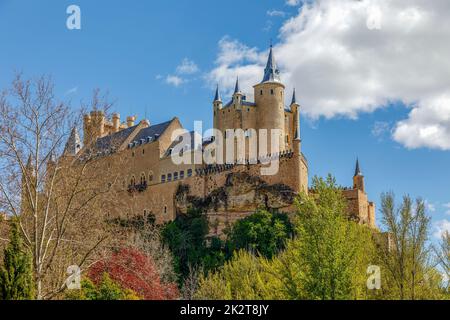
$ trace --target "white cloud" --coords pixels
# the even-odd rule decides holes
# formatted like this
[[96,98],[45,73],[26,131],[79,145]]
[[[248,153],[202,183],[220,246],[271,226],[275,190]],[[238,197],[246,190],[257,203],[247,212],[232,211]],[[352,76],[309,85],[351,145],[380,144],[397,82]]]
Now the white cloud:
[[184,83],[185,83],[185,80],[182,78],[178,76],[174,75],[167,75],[166,79],[166,83],[172,85],[176,87],[178,87]]
[[435,212],[436,211],[436,207],[435,204],[431,203],[430,202],[426,200],[425,202],[425,206],[427,210],[431,212]]
[[[450,19],[450,0],[364,0],[360,1],[346,0],[318,0],[300,7],[298,15],[285,21],[279,35],[279,44],[274,47],[276,57],[282,70],[282,79],[290,91],[295,86],[305,114],[310,118],[345,116],[355,118],[362,112],[369,112],[388,106],[390,102],[402,102],[411,108],[407,118],[394,125],[392,138],[409,148],[425,147],[450,150],[450,58]],[[239,74],[243,89],[252,92],[251,86],[261,80],[267,51],[261,51],[226,37],[220,41],[217,64],[207,77],[211,83],[219,82],[226,92],[234,85],[234,78]],[[301,1],[288,1],[288,4],[298,5]]]
[[65,92],[65,95],[70,95],[74,94],[78,92],[78,87],[74,87],[70,89]]
[[444,220],[440,220],[435,223],[435,231],[433,235],[434,237],[439,239],[443,236],[445,232],[449,232],[450,234],[450,221],[446,219],[442,219]]
[[275,17],[283,17],[287,14],[283,11],[277,10],[268,10],[267,13],[268,16]]
[[198,72],[199,70],[198,66],[195,63],[195,62],[187,58],[184,58],[181,63],[177,68],[176,70],[178,74],[193,74]]
[[450,203],[447,203],[443,205],[446,210],[446,214],[449,215],[450,215]]
[[377,121],[373,124],[371,132],[373,136],[380,140],[382,140],[386,134],[390,132],[391,128],[390,124],[387,122],[381,121]]

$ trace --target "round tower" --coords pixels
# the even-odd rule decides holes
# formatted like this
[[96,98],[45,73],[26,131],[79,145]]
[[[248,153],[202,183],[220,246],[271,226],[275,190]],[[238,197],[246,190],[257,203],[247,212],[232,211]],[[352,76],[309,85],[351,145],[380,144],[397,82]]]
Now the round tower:
[[270,138],[272,134],[272,130],[277,129],[281,132],[278,138],[280,151],[285,151],[285,138],[286,134],[285,129],[285,124],[284,95],[285,87],[281,82],[279,74],[280,73],[277,67],[271,46],[267,63],[264,73],[264,77],[261,83],[254,86],[254,90],[255,102],[257,106],[257,117],[256,121],[258,130],[267,129],[268,139],[269,144],[267,150],[272,153],[279,151],[277,150],[270,150],[271,142]]

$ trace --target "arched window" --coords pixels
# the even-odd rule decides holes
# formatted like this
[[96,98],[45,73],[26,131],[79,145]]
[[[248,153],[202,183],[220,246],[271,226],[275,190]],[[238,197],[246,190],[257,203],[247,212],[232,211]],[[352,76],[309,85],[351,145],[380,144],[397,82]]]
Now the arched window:
[[145,185],[147,183],[145,174],[143,173],[141,174],[140,183],[141,185]]
[[270,91],[271,95],[275,94],[274,93],[274,90],[272,88]]
[[178,172],[175,172],[174,175],[174,180],[178,180]]
[[166,175],[162,175],[161,178],[161,182],[164,183],[166,182]]
[[180,171],[180,179],[184,179],[185,172],[184,171]]
[[193,172],[192,173],[192,169],[188,169],[187,172],[188,177],[191,177]]
[[136,184],[136,179],[134,175],[132,177],[131,176],[130,185],[135,186]]
[[172,175],[170,172],[167,176],[167,181],[170,181],[168,182],[172,181]]

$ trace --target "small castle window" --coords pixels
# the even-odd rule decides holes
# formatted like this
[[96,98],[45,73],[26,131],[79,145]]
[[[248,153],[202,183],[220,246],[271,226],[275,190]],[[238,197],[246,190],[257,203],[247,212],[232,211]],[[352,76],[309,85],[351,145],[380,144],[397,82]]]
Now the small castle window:
[[168,154],[169,156],[173,154],[172,153],[173,149],[171,147],[168,151]]
[[178,180],[178,172],[175,172],[174,175],[174,180]]
[[184,171],[180,171],[180,179],[184,179],[184,176],[185,172]]
[[145,185],[146,183],[146,178],[145,174],[141,174],[141,176],[140,181],[141,185]]
[[162,175],[161,177],[161,181],[162,183],[166,182],[166,175]]
[[149,174],[149,182],[152,182],[153,180],[153,174],[151,171]]
[[272,95],[274,94],[274,90],[272,88],[270,92],[271,92],[271,96]]
[[188,169],[187,172],[188,177],[191,177],[193,172],[192,169]]
[[142,149],[142,153],[144,156],[145,153],[145,149]]
[[164,209],[164,213],[167,213],[167,206],[165,206]]
[[263,95],[263,90],[260,90],[260,95]]
[[168,182],[172,181],[172,175],[170,172],[167,176],[167,181],[170,181]]

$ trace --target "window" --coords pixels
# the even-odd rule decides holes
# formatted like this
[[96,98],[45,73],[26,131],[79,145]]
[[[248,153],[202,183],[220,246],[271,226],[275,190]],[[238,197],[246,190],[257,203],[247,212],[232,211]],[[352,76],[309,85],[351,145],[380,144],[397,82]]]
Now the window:
[[175,172],[174,175],[174,180],[178,180],[178,172]]
[[187,173],[188,177],[191,177],[192,175],[192,169],[188,169]]
[[260,95],[263,95],[263,90],[260,90]]
[[161,181],[162,183],[166,182],[166,175],[162,175],[161,177]]
[[146,177],[144,173],[141,174],[140,183],[141,185],[145,185],[146,183]]
[[289,135],[286,135],[286,143],[289,143]]
[[180,179],[184,179],[184,176],[185,172],[184,171],[180,171]]
[[148,177],[149,182],[153,182],[153,172],[150,172],[149,175],[149,179]]
[[132,153],[132,157],[134,157],[135,156],[135,152],[133,151]]
[[172,175],[170,172],[167,176],[167,181],[170,181],[168,182],[172,181]]
[[171,147],[168,151],[168,152],[169,157],[172,153],[173,149]]
[[167,206],[165,206],[164,209],[164,213],[167,213]]
[[132,176],[131,180],[130,181],[130,185],[134,186],[136,184],[136,180],[135,176]]
[[270,91],[272,96],[274,94],[274,90],[272,89]]
[[142,149],[142,153],[144,156],[145,153],[145,149]]

